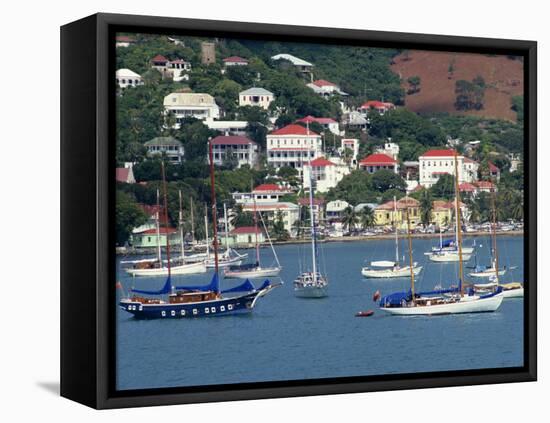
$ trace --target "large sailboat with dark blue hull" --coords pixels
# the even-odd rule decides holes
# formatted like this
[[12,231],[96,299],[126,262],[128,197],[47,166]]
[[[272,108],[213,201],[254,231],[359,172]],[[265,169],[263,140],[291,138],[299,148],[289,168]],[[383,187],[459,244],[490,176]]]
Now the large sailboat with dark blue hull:
[[[266,279],[261,286],[257,287],[247,279],[241,284],[224,290],[220,289],[219,274],[217,227],[214,223],[214,254],[215,272],[209,284],[196,286],[173,286],[171,277],[170,248],[167,236],[166,250],[168,267],[168,276],[163,287],[158,290],[131,289],[132,294],[120,300],[119,305],[121,309],[140,319],[167,318],[187,318],[233,314],[247,312],[251,312],[259,299],[281,284],[272,282]],[[212,220],[217,223],[216,212],[216,204],[212,150],[213,146],[209,145],[209,150],[211,173],[212,201]],[[168,222],[166,199],[166,183],[164,173],[164,164],[162,164],[163,187],[165,206],[165,221]]]

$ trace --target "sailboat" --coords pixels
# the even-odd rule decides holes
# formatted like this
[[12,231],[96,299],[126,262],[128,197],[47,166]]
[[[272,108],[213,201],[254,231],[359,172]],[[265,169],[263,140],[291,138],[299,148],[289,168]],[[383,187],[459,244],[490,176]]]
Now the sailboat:
[[[407,277],[411,271],[410,266],[406,265],[401,266],[399,260],[399,243],[397,221],[397,206],[396,197],[394,197],[394,215],[395,223],[394,221],[395,231],[395,261],[381,260],[383,261],[372,261],[369,268],[368,266],[362,268],[361,272],[364,277],[369,278],[398,278]],[[413,271],[415,275],[418,275],[422,269],[422,266],[418,266],[418,263],[414,262],[412,271]]]
[[[249,255],[247,254],[241,254],[229,247],[228,233],[228,229],[227,208],[224,202],[224,221],[225,231],[224,235],[225,243],[225,252],[220,255],[219,260],[218,266],[220,267],[237,266],[241,264],[243,260]],[[206,264],[207,268],[213,268],[214,264],[213,260],[209,260]]]
[[[171,264],[171,273],[174,275],[182,275],[204,273],[207,271],[206,266],[204,261],[188,262],[185,257],[184,240],[183,223],[182,196],[181,191],[179,191],[179,223],[180,239],[181,255],[178,261]],[[130,268],[125,269],[129,275],[141,277],[147,276],[151,277],[156,276],[164,276],[168,275],[168,267],[161,258],[160,235],[160,227],[159,220],[157,217],[157,247],[158,261],[153,262],[139,263]],[[169,234],[166,233],[167,245],[169,242]],[[158,203],[158,190],[157,192],[157,205]],[[166,209],[165,214],[167,215]]]
[[[278,257],[274,248],[262,215],[257,212],[255,198],[254,201],[254,212],[255,244],[256,261],[253,263],[231,266],[227,268],[224,273],[224,278],[238,278],[242,279],[249,278],[257,278],[278,276],[282,268],[278,259]],[[272,251],[277,265],[268,267],[262,266],[260,260],[260,253],[258,235],[258,214],[262,222],[264,230]]]
[[313,198],[314,184],[312,176],[313,170],[310,163],[310,180],[309,199],[310,219],[311,241],[312,266],[311,271],[302,272],[294,281],[294,291],[296,296],[304,298],[320,298],[328,296],[328,279],[318,271],[318,267],[317,260],[318,256],[317,235],[313,205]]
[[506,266],[502,269],[499,268],[499,260],[496,227],[497,222],[495,193],[494,189],[491,190],[492,208],[492,220],[491,225],[492,247],[492,255],[491,266],[483,269],[478,269],[477,266],[474,272],[470,273],[470,276],[481,277],[485,277],[485,275],[490,278],[490,282],[483,284],[474,284],[474,290],[479,293],[485,293],[498,287],[498,288],[502,289],[502,295],[506,298],[518,298],[524,296],[524,289],[521,283],[516,282],[504,284],[500,284],[500,278],[506,271]]
[[[275,284],[266,279],[260,287],[255,287],[248,279],[238,286],[221,291],[219,280],[217,230],[214,226],[214,241],[215,271],[210,283],[202,286],[172,286],[170,256],[170,246],[168,240],[166,246],[168,275],[164,286],[160,289],[155,291],[132,289],[132,296],[120,300],[119,305],[121,309],[131,314],[137,319],[164,318],[181,318],[225,315],[252,311],[259,299],[281,284]],[[209,152],[211,173],[212,197],[212,210],[213,220],[216,221],[216,200],[215,195],[212,146],[209,144]],[[164,163],[162,168],[166,216],[166,184],[164,176]]]
[[[483,294],[477,293],[471,288],[465,293],[463,281],[462,239],[460,228],[460,214],[457,210],[457,246],[459,259],[459,277],[458,286],[426,292],[415,292],[415,273],[410,272],[411,285],[409,292],[398,292],[382,297],[379,303],[380,309],[392,315],[431,315],[488,312],[496,311],[503,301],[502,288],[500,287]],[[412,267],[412,241],[410,231],[410,221],[408,207],[406,211],[407,219],[407,230],[409,246],[409,259]],[[458,171],[457,158],[455,153],[455,165],[456,209],[460,203],[458,185]]]

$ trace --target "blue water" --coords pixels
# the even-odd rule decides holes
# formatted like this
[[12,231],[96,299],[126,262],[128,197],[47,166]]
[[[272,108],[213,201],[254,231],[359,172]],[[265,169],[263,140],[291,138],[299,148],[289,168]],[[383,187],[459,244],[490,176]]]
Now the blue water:
[[[418,372],[523,366],[523,299],[505,299],[498,312],[481,314],[407,317],[389,316],[377,310],[371,298],[377,289],[383,294],[409,289],[409,279],[385,280],[364,279],[359,272],[366,261],[394,258],[393,240],[364,241],[324,243],[321,248],[322,270],[326,269],[330,285],[329,297],[321,299],[302,299],[294,297],[292,281],[300,271],[300,257],[309,254],[308,246],[290,245],[277,248],[282,267],[281,278],[286,284],[260,299],[252,314],[191,319],[137,320],[117,307],[117,390],[129,389],[194,386],[201,385]],[[423,254],[439,241],[435,239],[414,239],[414,260],[425,266],[417,281],[417,290],[428,290],[440,283],[445,286],[455,283],[458,265],[452,263],[442,264],[429,262]],[[500,236],[499,243],[501,266],[519,266],[501,278],[504,282],[523,281],[523,237]],[[117,276],[126,291],[133,285],[140,288],[158,289],[164,284],[164,278],[129,278],[119,268]],[[489,264],[489,237],[477,237],[479,264]],[[208,283],[210,275],[179,276],[177,282]],[[375,309],[374,316],[363,318],[353,317],[357,311]],[[271,250],[261,249],[264,264],[272,263]],[[226,279],[223,286],[235,286],[239,281]],[[471,245],[473,238],[467,238],[464,244]],[[475,265],[473,256],[467,265]]]

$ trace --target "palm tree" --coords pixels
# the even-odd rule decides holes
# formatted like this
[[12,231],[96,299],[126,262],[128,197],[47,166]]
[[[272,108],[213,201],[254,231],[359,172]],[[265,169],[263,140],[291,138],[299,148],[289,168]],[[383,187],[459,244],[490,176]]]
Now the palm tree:
[[374,226],[375,221],[375,217],[374,212],[372,208],[368,206],[365,206],[362,210],[359,217],[361,225],[363,229],[367,229],[373,226]]
[[433,200],[431,194],[431,192],[427,189],[423,189],[420,194],[420,199],[419,197],[420,205],[420,213],[421,221],[424,227],[428,226],[432,219]]
[[355,227],[358,222],[358,217],[353,207],[349,206],[344,210],[342,221],[342,223],[344,228],[351,232]]

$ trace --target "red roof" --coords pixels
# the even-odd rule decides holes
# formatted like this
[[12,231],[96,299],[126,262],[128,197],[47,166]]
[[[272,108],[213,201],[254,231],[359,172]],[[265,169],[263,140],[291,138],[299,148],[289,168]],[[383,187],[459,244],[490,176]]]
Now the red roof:
[[[298,204],[302,206],[309,206],[309,198],[299,198],[298,200]],[[319,206],[323,205],[325,202],[325,200],[321,198],[314,198],[313,200],[313,204]]]
[[127,183],[130,169],[128,168],[116,168],[116,181],[118,182],[122,182]]
[[491,173],[496,173],[500,172],[500,169],[490,161],[488,161],[488,166]]
[[188,63],[185,60],[181,59],[174,59],[176,60],[172,60],[171,63],[182,64]]
[[237,63],[241,62],[244,63],[248,63],[248,60],[238,56],[231,56],[224,59],[223,58],[223,62]]
[[240,227],[236,228],[231,231],[230,230],[230,234],[261,234],[262,232],[259,228],[252,226],[248,226],[244,227]]
[[336,84],[332,82],[325,80],[321,79],[313,82],[313,84],[319,87],[328,86],[336,86]]
[[430,150],[421,155],[420,157],[454,157],[455,153],[455,150],[449,149],[433,149],[435,150]]
[[332,162],[323,157],[320,157],[310,162],[311,166],[323,167],[326,166],[332,166],[336,165]]
[[474,160],[468,157],[464,157],[463,161],[465,162],[463,163],[476,163],[476,164],[478,163]]
[[274,131],[269,134],[272,135],[301,135],[318,136],[320,135],[300,125],[296,124],[291,124],[284,127]]
[[324,124],[336,123],[335,119],[329,118],[317,118],[310,115],[303,118],[296,121],[296,122],[307,123],[314,123],[312,122],[318,123],[323,125]]
[[491,182],[489,181],[480,181],[476,182],[477,187],[481,189],[492,189],[496,186]]
[[256,144],[255,142],[243,136],[217,136],[211,140],[212,145],[245,145]]
[[157,55],[150,61],[155,62],[164,62],[164,63],[168,62],[168,59],[165,57],[159,54],[160,55]]
[[262,184],[254,188],[253,192],[261,191],[272,192],[286,192],[288,191],[275,184]]
[[361,109],[375,108],[376,109],[387,109],[395,107],[393,103],[389,102],[384,102],[373,100],[372,100],[365,102],[361,107]]
[[136,41],[132,38],[128,36],[117,36],[116,39],[117,42],[133,42]]
[[368,156],[362,159],[359,164],[362,165],[386,165],[395,164],[398,162],[391,157],[385,154],[381,153],[376,153]]
[[[160,234],[169,234],[176,233],[178,229],[170,227],[168,228],[164,227],[160,227],[159,230]],[[156,228],[152,228],[154,229],[149,229],[145,231],[140,233],[141,234],[145,234],[147,235],[152,234],[156,234],[157,232]]]
[[467,192],[474,192],[476,189],[477,188],[473,185],[469,183],[466,182],[459,185],[459,187],[460,191]]

